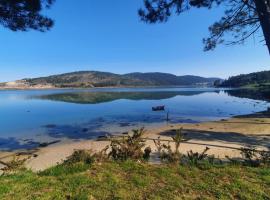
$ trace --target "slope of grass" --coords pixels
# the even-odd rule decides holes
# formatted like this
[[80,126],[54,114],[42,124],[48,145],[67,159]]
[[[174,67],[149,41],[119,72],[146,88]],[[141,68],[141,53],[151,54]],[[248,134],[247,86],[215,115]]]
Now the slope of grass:
[[233,165],[213,166],[203,165],[199,167],[175,165],[153,165],[131,161],[119,162],[109,161],[101,164],[97,163],[90,165],[82,163],[77,163],[66,165],[60,165],[36,174],[29,171],[20,171],[13,174],[0,177],[0,199],[137,199],[222,199],[270,199],[270,168],[255,168]]

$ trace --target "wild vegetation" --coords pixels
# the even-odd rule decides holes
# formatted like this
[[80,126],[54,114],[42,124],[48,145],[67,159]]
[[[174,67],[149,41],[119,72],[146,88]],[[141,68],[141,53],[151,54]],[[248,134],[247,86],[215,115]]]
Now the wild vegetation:
[[266,87],[270,88],[270,71],[260,71],[262,72],[257,72],[248,74],[244,74],[236,76],[231,77],[227,80],[224,81],[219,84],[217,84],[217,86],[224,87],[249,87],[253,88],[255,87],[259,88]]
[[[34,173],[22,168],[13,169],[0,176],[0,199],[137,199],[251,199],[268,199],[270,196],[270,165],[269,152],[265,151],[257,151],[256,149],[244,148],[242,150],[243,159],[237,162],[233,161],[224,163],[220,162],[215,162],[212,156],[207,155],[208,147],[201,153],[189,151],[187,155],[182,155],[178,149],[183,141],[185,140],[181,130],[177,130],[171,141],[172,147],[167,141],[163,141],[159,138],[155,142],[158,149],[159,155],[162,160],[162,164],[149,164],[147,161],[151,149],[145,146],[144,129],[133,130],[133,133],[125,137],[117,138],[113,138],[110,147],[106,147],[103,151],[96,153],[89,151],[77,150],[61,164],[38,173]],[[253,163],[261,163],[258,165]]]
[[143,150],[145,146],[145,141],[142,137],[145,131],[144,128],[142,128],[138,130],[133,130],[133,134],[132,135],[128,135],[126,139],[125,137],[118,139],[112,139],[111,144],[110,143],[111,150],[107,157],[111,158],[116,161],[120,160],[121,161],[130,159],[143,161],[144,160],[148,160],[150,156],[151,151],[151,147],[147,147]]

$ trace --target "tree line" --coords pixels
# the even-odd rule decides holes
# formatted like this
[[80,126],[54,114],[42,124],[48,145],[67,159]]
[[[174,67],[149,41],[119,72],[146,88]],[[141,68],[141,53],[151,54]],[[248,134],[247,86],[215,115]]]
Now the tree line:
[[236,76],[231,77],[228,79],[220,83],[216,83],[216,86],[225,87],[240,87],[244,86],[253,85],[264,86],[269,84],[270,87],[270,71],[263,71],[261,72],[257,72],[248,74],[244,74]]

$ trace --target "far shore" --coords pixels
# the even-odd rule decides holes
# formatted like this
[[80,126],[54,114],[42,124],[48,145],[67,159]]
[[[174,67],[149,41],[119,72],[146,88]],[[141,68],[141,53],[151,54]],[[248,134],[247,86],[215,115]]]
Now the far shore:
[[97,87],[56,87],[52,86],[46,87],[42,86],[38,87],[0,87],[0,91],[6,91],[11,90],[9,91],[14,91],[19,90],[17,91],[26,90],[77,90],[75,89],[81,90],[86,89],[84,90],[91,89],[115,89],[120,88],[118,89],[131,88],[129,89],[136,88],[159,88],[211,88],[219,90],[226,89],[239,89],[237,88],[222,88],[211,86],[193,85],[178,85],[180,86],[174,85],[167,85],[161,86],[163,85],[157,86],[145,86],[141,85],[143,86],[115,86]]
[[[216,158],[224,159],[228,156],[232,158],[237,158],[241,157],[240,151],[239,149],[243,147],[252,146],[262,150],[266,150],[270,148],[270,112],[268,111],[248,115],[235,117],[225,120],[216,121],[191,124],[179,123],[181,124],[169,124],[165,126],[146,130],[145,138],[149,138],[146,142],[146,146],[150,146],[152,150],[151,160],[153,163],[157,162],[156,149],[152,139],[156,139],[159,137],[165,140],[171,140],[171,136],[175,133],[173,131],[182,127],[186,138],[187,142],[181,144],[180,151],[185,154],[188,151],[199,152],[203,151],[206,147],[210,148],[208,155],[215,155]],[[20,158],[29,158],[26,162],[26,167],[34,171],[39,171],[51,167],[60,163],[73,153],[74,150],[83,149],[92,150],[93,152],[97,152],[109,145],[109,141],[87,140],[78,141],[65,143],[56,143],[45,147],[31,150],[12,152],[0,152],[0,160],[5,162],[10,160],[16,155]]]

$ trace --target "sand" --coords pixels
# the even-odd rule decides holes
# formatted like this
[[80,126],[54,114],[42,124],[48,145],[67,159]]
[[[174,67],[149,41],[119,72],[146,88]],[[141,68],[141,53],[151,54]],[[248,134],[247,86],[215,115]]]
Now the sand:
[[[150,146],[153,151],[151,159],[154,163],[156,159],[156,149],[153,140],[159,137],[166,140],[171,140],[171,135],[175,133],[174,130],[182,127],[187,142],[181,144],[180,149],[181,153],[187,153],[187,151],[200,152],[204,150],[206,146],[210,148],[208,152],[209,155],[214,155],[221,159],[225,159],[226,155],[232,158],[237,158],[241,156],[240,153],[239,148],[249,146],[255,146],[259,149],[267,149],[270,145],[270,118],[269,113],[259,113],[251,115],[235,117],[225,120],[193,124],[169,124],[165,126],[148,130],[146,130],[145,138],[149,138],[146,142],[146,146]],[[83,149],[90,149],[94,151],[100,151],[110,143],[107,141],[84,140],[82,141],[54,144],[46,147],[24,152],[20,157],[25,158],[30,157],[26,162],[26,167],[34,171],[40,171],[56,165],[64,160],[74,152],[74,150]],[[17,152],[0,152],[0,160],[7,161],[11,159]]]

